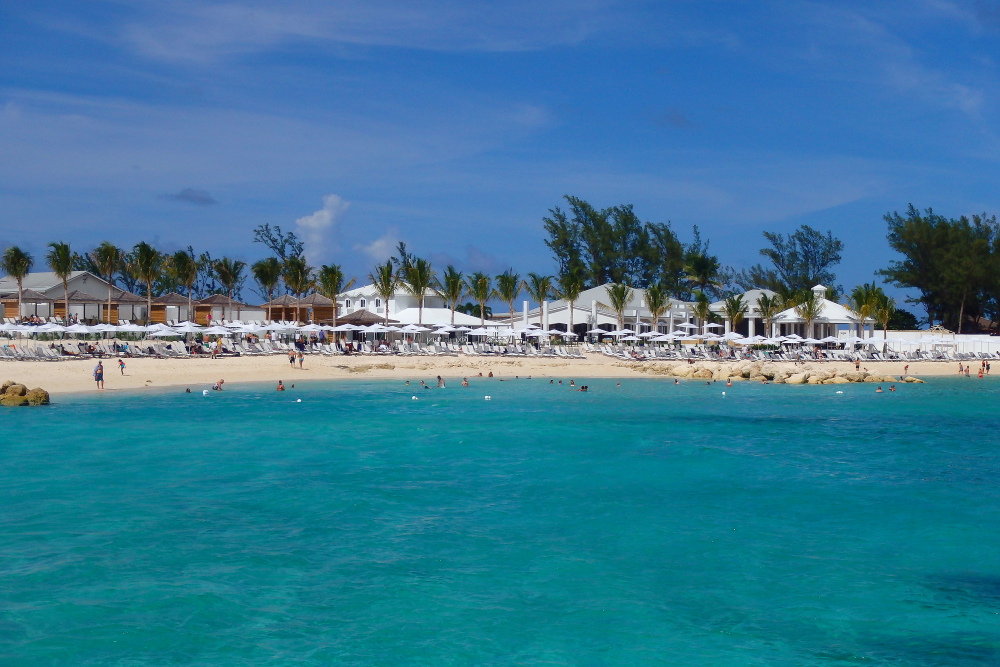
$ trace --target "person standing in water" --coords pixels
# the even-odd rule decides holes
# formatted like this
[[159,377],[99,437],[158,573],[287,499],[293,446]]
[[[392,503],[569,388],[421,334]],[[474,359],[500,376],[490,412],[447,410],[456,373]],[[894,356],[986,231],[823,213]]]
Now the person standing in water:
[[445,388],[445,382],[442,377],[443,376],[437,376],[437,387],[440,388]]

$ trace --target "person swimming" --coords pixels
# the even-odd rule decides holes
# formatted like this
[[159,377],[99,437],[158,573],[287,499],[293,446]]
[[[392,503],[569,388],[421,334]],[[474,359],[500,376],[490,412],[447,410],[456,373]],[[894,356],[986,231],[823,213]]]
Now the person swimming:
[[276,391],[285,391],[285,387],[282,381],[283,380],[279,380],[276,389]]

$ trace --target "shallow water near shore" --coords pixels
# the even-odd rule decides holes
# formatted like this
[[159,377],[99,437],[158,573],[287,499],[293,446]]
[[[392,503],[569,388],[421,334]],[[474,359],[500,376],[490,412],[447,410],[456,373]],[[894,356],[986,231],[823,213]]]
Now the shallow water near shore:
[[172,391],[68,397],[48,408],[6,409],[0,449],[0,663],[7,665],[328,665],[994,665],[1000,663],[1000,466],[996,432],[1000,379],[941,379],[876,395],[873,385],[797,386],[630,380],[591,380],[588,394],[541,380],[471,380],[473,387],[424,390],[392,381],[310,383],[279,394],[269,385],[243,385],[207,396]]

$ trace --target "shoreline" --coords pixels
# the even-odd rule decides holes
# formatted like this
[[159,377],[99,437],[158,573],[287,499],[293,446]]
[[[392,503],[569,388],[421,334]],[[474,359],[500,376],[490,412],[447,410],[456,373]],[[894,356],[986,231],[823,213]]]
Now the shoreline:
[[[745,376],[749,364],[751,377],[763,367],[771,382],[782,383],[786,377],[806,374],[806,378],[789,377],[790,383],[817,384],[826,379],[839,378],[826,383],[846,383],[855,372],[854,364],[847,362],[780,362],[706,361],[690,364],[674,361],[629,361],[593,354],[582,359],[511,357],[421,356],[330,356],[308,355],[303,370],[291,368],[284,355],[211,358],[170,359],[126,358],[125,376],[120,375],[116,357],[104,359],[106,391],[138,391],[151,388],[189,387],[194,391],[209,388],[221,378],[230,386],[247,382],[261,383],[283,381],[287,384],[303,380],[396,379],[417,382],[442,376],[449,382],[460,382],[463,377],[473,378],[493,372],[496,377],[526,376],[558,379],[596,378],[678,377],[699,380],[732,378],[734,382],[749,379],[735,374],[742,370]],[[12,379],[31,387],[40,387],[54,395],[94,393],[95,389],[92,372],[96,359],[51,362],[13,361],[4,364],[0,380]],[[904,375],[916,378],[957,376],[957,363],[922,361],[918,362],[871,362],[861,364],[862,370],[876,376],[892,376],[888,379],[867,379],[868,382],[899,382],[907,364],[910,369]],[[978,375],[978,365],[974,365],[974,376]],[[809,381],[810,375],[821,379]]]

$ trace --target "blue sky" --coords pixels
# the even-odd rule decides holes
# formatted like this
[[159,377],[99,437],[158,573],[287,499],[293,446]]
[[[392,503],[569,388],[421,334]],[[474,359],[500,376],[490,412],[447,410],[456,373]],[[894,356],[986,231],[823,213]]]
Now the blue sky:
[[763,230],[789,232],[803,223],[834,231],[847,245],[837,276],[846,288],[867,280],[890,259],[882,216],[911,202],[951,216],[997,211],[1000,141],[997,131],[1000,1],[919,0],[900,2],[545,1],[492,3],[443,0],[344,2],[89,1],[0,4],[0,246],[16,242],[41,255],[47,242],[61,239],[84,251],[106,239],[127,246],[146,239],[169,251],[185,246],[253,261],[264,253],[250,230],[264,222],[305,235],[311,262],[338,262],[361,278],[402,239],[417,254],[467,270],[553,271],[540,219],[568,193],[602,206],[631,202],[643,220],[670,221],[685,241],[696,224],[724,263],[739,268],[758,262]]

